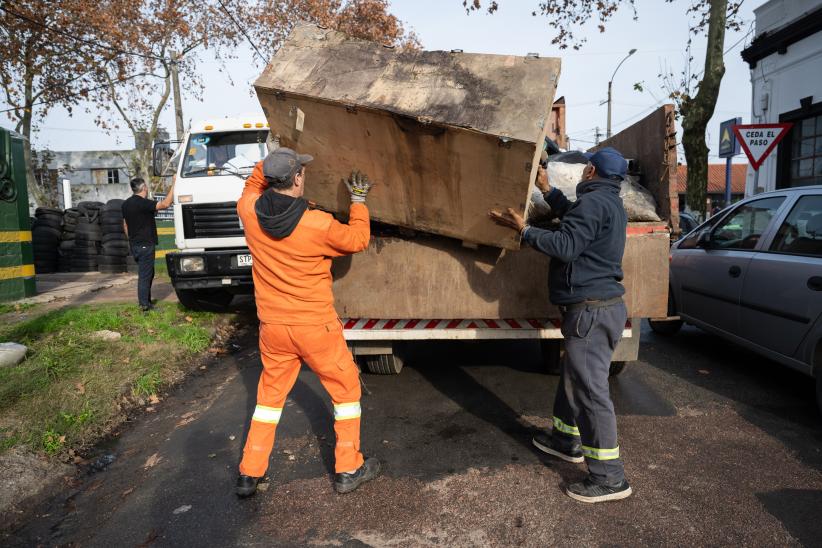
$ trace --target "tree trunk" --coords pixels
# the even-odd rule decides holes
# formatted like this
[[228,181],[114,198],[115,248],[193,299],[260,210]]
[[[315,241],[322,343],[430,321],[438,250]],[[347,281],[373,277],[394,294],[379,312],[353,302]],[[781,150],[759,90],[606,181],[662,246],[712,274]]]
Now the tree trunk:
[[698,86],[698,91],[695,97],[686,99],[680,108],[683,115],[683,144],[687,166],[687,203],[690,208],[705,215],[707,208],[708,148],[706,144],[706,135],[707,125],[713,115],[725,69],[723,57],[723,53],[728,0],[711,0],[704,74]]

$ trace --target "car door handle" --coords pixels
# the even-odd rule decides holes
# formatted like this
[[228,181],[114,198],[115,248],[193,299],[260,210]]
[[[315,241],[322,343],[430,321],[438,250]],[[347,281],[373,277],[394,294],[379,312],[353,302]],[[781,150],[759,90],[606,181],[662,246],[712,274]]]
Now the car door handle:
[[814,291],[822,291],[822,276],[814,276],[808,279],[807,284],[808,288]]
[[731,277],[736,278],[740,276],[742,271],[740,267],[735,265],[734,265],[729,268],[728,273]]

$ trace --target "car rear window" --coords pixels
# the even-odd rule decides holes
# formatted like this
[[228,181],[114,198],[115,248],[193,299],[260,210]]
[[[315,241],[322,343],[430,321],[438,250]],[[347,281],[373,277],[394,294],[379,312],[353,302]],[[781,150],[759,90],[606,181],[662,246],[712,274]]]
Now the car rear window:
[[799,199],[786,219],[780,227],[771,246],[771,251],[811,256],[822,257],[822,195],[807,195]]

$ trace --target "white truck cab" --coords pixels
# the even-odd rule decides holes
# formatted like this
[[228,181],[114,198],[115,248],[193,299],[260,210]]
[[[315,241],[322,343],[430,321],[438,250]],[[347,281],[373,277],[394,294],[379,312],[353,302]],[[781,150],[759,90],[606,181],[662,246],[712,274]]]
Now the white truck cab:
[[242,224],[236,210],[237,200],[242,192],[245,180],[251,173],[256,163],[263,159],[273,145],[265,118],[261,114],[200,121],[192,125],[174,155],[176,159],[174,202],[174,218],[177,252],[166,255],[168,272],[180,303],[189,308],[213,308],[227,306],[235,294],[252,292],[251,256],[246,246]]

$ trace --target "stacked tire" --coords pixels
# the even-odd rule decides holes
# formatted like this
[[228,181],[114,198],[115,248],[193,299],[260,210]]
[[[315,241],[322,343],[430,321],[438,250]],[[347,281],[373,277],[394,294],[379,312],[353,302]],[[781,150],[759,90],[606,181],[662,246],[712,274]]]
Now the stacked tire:
[[63,272],[71,272],[71,260],[75,244],[75,233],[80,214],[79,210],[75,208],[71,208],[63,211],[63,223],[61,239],[58,251],[58,271]]
[[80,214],[77,221],[74,233],[74,245],[71,257],[71,268],[73,272],[84,272],[97,271],[102,239],[101,210],[105,204],[98,202],[80,202],[77,208]]
[[112,199],[102,208],[100,217],[101,221],[102,239],[101,252],[98,258],[98,270],[103,273],[121,273],[127,271],[127,260],[130,255],[128,240],[123,228],[122,204],[124,200]]
[[62,233],[62,210],[40,207],[35,210],[35,220],[32,226],[32,240],[35,271],[39,274],[56,272],[58,265],[58,251]]

